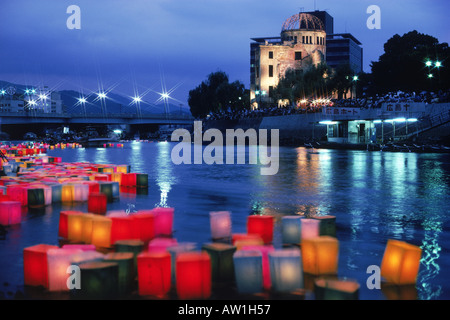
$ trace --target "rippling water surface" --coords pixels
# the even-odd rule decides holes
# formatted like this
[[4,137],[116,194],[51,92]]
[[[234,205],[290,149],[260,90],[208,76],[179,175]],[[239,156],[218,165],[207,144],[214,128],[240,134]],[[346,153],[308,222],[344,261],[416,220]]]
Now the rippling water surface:
[[[357,279],[361,286],[360,299],[394,299],[404,297],[422,299],[450,299],[449,215],[450,201],[450,155],[326,150],[316,150],[301,148],[280,148],[279,173],[273,176],[260,175],[260,165],[185,165],[174,165],[171,160],[171,153],[174,143],[154,143],[133,142],[125,143],[123,148],[101,148],[53,150],[47,153],[52,156],[61,156],[64,162],[78,162],[82,161],[107,164],[130,164],[132,172],[149,173],[149,188],[146,194],[121,193],[121,199],[107,206],[109,210],[134,208],[135,210],[152,208],[156,206],[169,206],[175,208],[174,235],[178,240],[202,243],[210,241],[209,212],[227,210],[232,212],[232,233],[246,232],[246,219],[249,214],[258,213],[271,214],[276,217],[275,223],[274,246],[281,247],[280,227],[282,215],[304,215],[315,214],[336,216],[337,237],[340,244],[338,276]],[[40,243],[57,244],[59,210],[68,208],[62,205],[54,205],[38,213],[28,212],[21,225],[12,227],[4,239],[0,241],[0,278],[3,291],[13,291],[23,285],[22,248]],[[417,286],[413,288],[386,288],[369,290],[366,285],[368,266],[381,264],[387,239],[398,239],[420,246],[423,250]],[[79,204],[77,208],[87,210],[87,204]]]

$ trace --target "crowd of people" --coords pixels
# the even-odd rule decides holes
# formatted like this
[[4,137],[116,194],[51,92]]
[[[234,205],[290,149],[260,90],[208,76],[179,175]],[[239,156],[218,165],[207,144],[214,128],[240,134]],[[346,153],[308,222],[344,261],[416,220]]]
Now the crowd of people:
[[375,108],[380,108],[385,103],[412,103],[417,102],[430,104],[431,103],[441,103],[450,102],[450,90],[435,92],[423,91],[419,93],[413,92],[392,92],[382,95],[376,95],[372,97],[368,97],[349,99],[331,99],[301,100],[296,106],[288,105],[284,106],[268,105],[264,105],[259,108],[233,111],[235,110],[222,111],[214,113],[210,113],[204,120],[223,120],[221,119],[234,120],[271,116],[275,116],[321,112],[323,107],[338,107],[366,109]]

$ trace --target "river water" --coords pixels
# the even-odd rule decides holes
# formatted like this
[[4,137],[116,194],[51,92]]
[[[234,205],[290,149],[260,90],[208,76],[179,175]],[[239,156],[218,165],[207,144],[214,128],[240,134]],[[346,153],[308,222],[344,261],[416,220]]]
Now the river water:
[[[128,142],[121,148],[86,148],[49,150],[47,155],[61,157],[63,162],[89,162],[103,164],[130,164],[132,172],[148,173],[149,179],[148,192],[121,192],[120,199],[108,205],[108,210],[129,209],[133,210],[150,209],[156,206],[175,207],[174,236],[180,242],[195,242],[199,244],[210,242],[209,211],[231,211],[233,233],[245,233],[247,216],[256,213],[275,215],[274,247],[281,247],[281,217],[285,215],[308,215],[315,214],[336,216],[336,235],[339,242],[339,261],[338,276],[357,280],[360,285],[360,299],[381,300],[402,298],[413,299],[450,299],[449,215],[450,203],[450,155],[314,149],[280,147],[279,170],[276,175],[261,175],[261,166],[257,164],[185,164],[175,165],[171,159],[171,151],[176,143],[162,142]],[[6,237],[0,241],[0,292],[20,290],[23,285],[23,248],[40,243],[57,244],[59,210],[68,209],[62,205],[54,205],[39,213],[28,212],[20,225],[9,228]],[[395,288],[369,289],[366,284],[368,277],[367,268],[372,265],[380,266],[387,239],[396,239],[420,246],[423,250],[417,285],[412,288]],[[87,204],[80,204],[74,209],[87,210]]]

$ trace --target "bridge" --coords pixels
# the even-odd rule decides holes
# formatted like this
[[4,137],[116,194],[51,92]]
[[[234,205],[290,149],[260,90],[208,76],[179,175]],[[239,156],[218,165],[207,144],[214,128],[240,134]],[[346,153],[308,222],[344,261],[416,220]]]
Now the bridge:
[[32,113],[2,112],[0,115],[0,125],[37,124],[43,123],[48,124],[59,124],[63,125],[78,124],[120,124],[124,125],[157,124],[157,125],[174,124],[180,125],[187,124],[191,124],[195,120],[192,116],[185,114],[144,114],[140,115],[127,113],[87,114],[76,114],[64,113],[60,114],[50,113]]

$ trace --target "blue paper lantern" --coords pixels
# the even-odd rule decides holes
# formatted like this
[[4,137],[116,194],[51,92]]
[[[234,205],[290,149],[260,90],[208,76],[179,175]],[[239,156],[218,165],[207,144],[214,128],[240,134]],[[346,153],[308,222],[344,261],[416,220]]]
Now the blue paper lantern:
[[239,293],[246,294],[253,294],[263,292],[262,256],[261,251],[251,250],[237,250],[233,255],[234,269],[235,273],[236,285]]
[[297,245],[301,243],[301,219],[303,219],[303,217],[299,216],[283,216],[281,222],[282,222],[282,226],[281,230],[282,234],[282,243],[285,244],[297,244]]
[[304,287],[303,278],[303,272],[300,251],[299,249],[285,249],[283,250],[276,250],[269,253],[269,262],[271,274],[272,288],[273,291],[279,293],[286,293],[293,292]]

